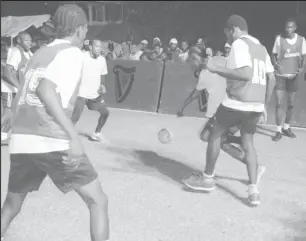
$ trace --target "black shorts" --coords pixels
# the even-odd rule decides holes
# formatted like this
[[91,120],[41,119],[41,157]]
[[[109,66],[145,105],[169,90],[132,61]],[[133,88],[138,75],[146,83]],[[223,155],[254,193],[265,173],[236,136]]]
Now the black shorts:
[[276,75],[276,82],[275,89],[278,90],[282,90],[288,92],[297,92],[299,84],[299,78],[297,77],[291,78],[279,76]]
[[1,100],[3,107],[10,108],[12,107],[12,103],[16,95],[16,93],[13,93],[1,92]]
[[221,104],[217,110],[215,117],[216,118],[216,122],[227,130],[232,129],[230,128],[239,126],[240,127],[240,131],[244,133],[254,134],[256,131],[257,124],[260,117],[262,113],[260,112],[241,111],[229,108],[226,107]]
[[82,97],[78,97],[76,102],[76,106],[80,105],[84,106],[86,105],[89,110],[93,110],[96,111],[100,109],[101,107],[105,105],[105,102],[102,96],[98,96],[97,98],[91,99],[87,99]]
[[90,183],[96,179],[98,175],[86,155],[83,156],[79,165],[74,167],[67,166],[63,162],[63,157],[67,157],[67,151],[56,151],[58,152],[27,154],[10,154],[10,169],[9,176],[8,191],[14,193],[25,193],[38,190],[41,184],[47,175],[51,178],[54,184],[64,193],[71,191]]

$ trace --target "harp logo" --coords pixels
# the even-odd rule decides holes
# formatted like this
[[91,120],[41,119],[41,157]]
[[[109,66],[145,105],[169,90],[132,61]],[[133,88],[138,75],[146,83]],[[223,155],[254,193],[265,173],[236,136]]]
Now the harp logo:
[[115,73],[115,93],[116,101],[119,103],[123,102],[127,97],[131,90],[134,79],[134,75],[136,71],[136,67],[127,68],[119,65],[117,65],[113,68],[113,72]]

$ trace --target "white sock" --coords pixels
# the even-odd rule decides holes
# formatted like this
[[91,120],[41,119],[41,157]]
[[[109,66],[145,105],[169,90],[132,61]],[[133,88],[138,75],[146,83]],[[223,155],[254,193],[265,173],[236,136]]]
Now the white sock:
[[277,126],[277,132],[282,132],[282,126]]
[[204,177],[211,178],[215,177],[214,176],[214,172],[212,175],[210,175],[203,173]]
[[258,188],[256,184],[251,184],[249,185],[248,186],[248,193],[250,194],[255,193],[259,193],[259,192]]
[[286,123],[284,123],[284,129],[286,130],[290,128],[290,125]]

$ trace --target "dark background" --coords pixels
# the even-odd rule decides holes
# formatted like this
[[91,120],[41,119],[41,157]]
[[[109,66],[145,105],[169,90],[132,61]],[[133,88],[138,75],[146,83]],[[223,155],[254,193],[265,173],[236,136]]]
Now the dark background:
[[[178,2],[160,1],[132,2],[124,2],[126,21],[133,25],[142,25],[148,31],[158,32],[158,36],[167,42],[171,37],[175,37],[180,40],[185,39],[192,41],[199,37],[205,37],[215,47],[224,43],[223,27],[225,22],[229,15],[234,14],[242,15],[248,22],[250,34],[260,39],[261,42],[271,49],[275,36],[283,30],[285,20],[289,17],[295,17],[298,21],[299,27],[298,32],[304,36],[306,35],[306,1],[300,1],[300,14],[296,16],[296,5],[297,1],[280,1],[276,2],[272,1],[212,1],[207,2],[199,1],[184,1]],[[19,16],[45,14],[53,14],[60,2],[56,1],[52,2],[48,1],[1,1],[1,16]],[[144,32],[142,36],[149,36],[149,34]]]

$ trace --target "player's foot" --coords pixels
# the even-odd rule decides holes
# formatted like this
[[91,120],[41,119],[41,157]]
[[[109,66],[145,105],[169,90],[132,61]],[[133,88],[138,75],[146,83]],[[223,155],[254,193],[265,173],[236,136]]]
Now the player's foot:
[[248,188],[248,199],[249,203],[253,206],[257,206],[260,205],[260,196],[259,191],[256,185],[252,184],[254,185],[249,185]]
[[206,174],[202,173],[193,173],[190,177],[183,180],[182,182],[189,188],[193,190],[200,191],[204,191],[209,192],[214,190],[215,188],[215,181],[213,177],[208,177]]
[[102,135],[104,134],[98,133],[93,133],[93,134],[90,139],[94,141],[96,141],[106,144],[110,142]]
[[258,165],[257,172],[257,181],[256,185],[258,185],[259,184],[262,177],[262,176],[266,170],[266,167],[262,165]]
[[278,131],[277,131],[275,135],[272,139],[272,140],[276,142],[280,140],[281,140],[282,136],[282,133]]
[[285,129],[283,127],[282,132],[282,133],[285,137],[286,136],[290,138],[296,138],[296,135],[292,132],[291,128]]

